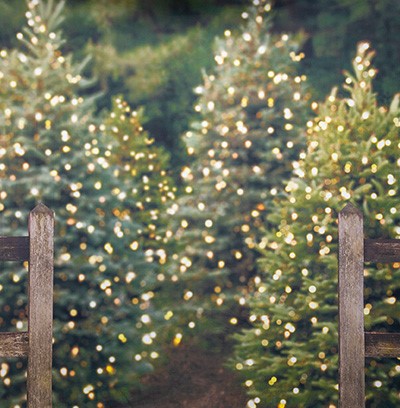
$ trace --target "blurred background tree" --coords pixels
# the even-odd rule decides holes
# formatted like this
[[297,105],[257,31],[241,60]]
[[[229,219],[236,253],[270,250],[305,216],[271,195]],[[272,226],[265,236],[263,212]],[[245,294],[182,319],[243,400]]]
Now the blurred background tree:
[[177,210],[171,223],[177,225],[176,239],[179,250],[176,256],[177,261],[170,271],[170,278],[175,284],[170,296],[178,297],[171,307],[175,316],[170,322],[181,327],[181,332],[191,331],[190,337],[213,339],[216,334],[226,341],[227,334],[246,321],[246,303],[248,287],[256,274],[256,260],[258,256],[255,246],[261,237],[260,228],[268,228],[268,216],[273,198],[282,193],[283,181],[290,176],[293,161],[297,159],[305,140],[303,130],[309,113],[308,102],[309,94],[304,84],[305,78],[298,70],[303,54],[298,52],[301,40],[287,35],[271,35],[271,5],[266,1],[260,1],[257,6],[251,6],[244,13],[240,29],[234,31],[226,30],[223,38],[216,40],[214,54],[215,64],[211,72],[204,76],[203,85],[196,88],[199,96],[195,109],[198,114],[185,138],[190,161],[182,171],[186,193],[177,202]]

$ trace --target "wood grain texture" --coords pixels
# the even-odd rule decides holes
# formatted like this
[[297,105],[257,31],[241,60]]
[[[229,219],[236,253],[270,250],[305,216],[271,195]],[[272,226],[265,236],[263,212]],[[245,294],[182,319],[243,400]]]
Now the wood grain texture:
[[364,368],[365,364],[364,329],[363,275],[364,253],[363,222],[362,213],[349,203],[339,214],[339,252],[338,256],[339,268],[338,285],[339,307],[339,408],[365,408],[365,383]]
[[0,335],[0,357],[26,357],[28,354],[28,332],[2,332]]
[[27,261],[29,258],[29,237],[0,237],[0,261]]
[[378,262],[387,263],[400,262],[400,239],[366,239],[364,245],[364,258],[365,262]]
[[46,206],[40,204],[30,213],[29,222],[30,252],[29,269],[28,320],[29,346],[27,388],[28,408],[47,408],[52,407],[52,330],[53,308],[53,251],[54,215]]
[[366,357],[400,357],[400,333],[389,333],[369,332],[365,332],[365,353]]

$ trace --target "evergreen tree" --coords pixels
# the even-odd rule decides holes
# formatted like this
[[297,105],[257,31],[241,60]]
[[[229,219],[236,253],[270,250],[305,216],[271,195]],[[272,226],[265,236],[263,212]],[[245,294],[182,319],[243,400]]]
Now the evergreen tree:
[[[153,263],[155,259],[161,266],[167,262],[167,254],[165,247],[172,233],[168,228],[170,214],[175,201],[176,187],[172,178],[168,171],[170,158],[166,150],[156,145],[154,140],[142,127],[143,115],[143,110],[133,110],[121,96],[113,99],[113,109],[105,119],[103,130],[105,134],[109,135],[112,141],[112,153],[108,161],[118,167],[118,178],[134,201],[136,207],[124,209],[124,216],[128,216],[142,226],[138,240],[132,246],[143,250],[148,261]],[[157,281],[164,282],[165,274],[160,271]]]
[[[160,199],[153,198],[154,208],[147,201],[147,187],[151,188],[160,183],[158,191],[166,188],[160,168],[166,159],[155,165],[160,173],[155,175],[157,182],[144,180],[144,174],[150,171],[150,157],[146,143],[139,143],[134,155],[146,157],[144,161],[136,160],[137,174],[132,174],[128,185],[123,166],[112,154],[123,151],[122,142],[111,136],[107,125],[97,123],[93,115],[95,97],[82,97],[82,90],[92,83],[82,77],[87,60],[79,64],[73,63],[71,55],[63,55],[60,48],[64,42],[59,29],[62,19],[63,2],[31,0],[28,4],[27,25],[17,36],[24,46],[19,49],[0,52],[0,159],[0,218],[2,235],[26,235],[27,214],[40,200],[56,212],[55,256],[54,341],[54,404],[58,407],[111,407],[118,401],[127,401],[141,374],[149,370],[152,362],[159,355],[154,347],[156,315],[151,304],[157,279],[157,262],[152,262],[146,248],[151,248],[149,231],[154,220],[146,220],[147,214],[157,215],[157,206],[168,192],[160,192]],[[1,275],[1,326],[3,330],[25,329],[24,315],[26,271],[7,268]],[[23,405],[24,366],[22,361],[2,363],[1,399],[4,406]],[[154,198],[159,193],[151,191]]]
[[[345,85],[346,95],[337,97],[335,90],[321,105],[314,104],[318,117],[308,122],[307,139],[307,154],[297,163],[295,174],[286,187],[287,197],[279,201],[273,216],[280,223],[279,228],[267,232],[258,247],[263,254],[260,260],[261,273],[251,301],[250,328],[237,335],[235,367],[243,373],[250,398],[247,407],[336,407],[338,398],[337,373],[337,214],[349,200],[364,213],[366,234],[371,238],[398,238],[400,234],[398,188],[399,162],[399,99],[396,95],[390,108],[379,106],[371,84],[377,72],[371,64],[372,54],[367,43],[361,43],[353,63],[354,74],[346,73]],[[399,327],[398,315],[399,311],[400,275],[399,264],[389,265],[368,265],[365,270],[365,318],[366,330],[396,331]],[[396,360],[367,359],[367,407],[399,407],[399,366]]]
[[277,37],[270,35],[270,6],[268,2],[255,0],[247,12],[243,12],[244,25],[236,35],[225,30],[225,37],[216,41],[215,59],[216,65],[212,75],[204,75],[204,84],[196,89],[200,96],[195,109],[199,114],[197,121],[186,135],[189,157],[192,161],[182,172],[186,185],[186,195],[180,199],[176,217],[181,222],[176,235],[178,245],[182,248],[179,254],[179,270],[174,270],[171,278],[175,285],[173,293],[179,296],[176,302],[176,321],[188,325],[192,329],[196,327],[205,335],[225,331],[229,324],[236,325],[242,320],[239,311],[244,305],[248,286],[255,273],[255,262],[257,255],[254,246],[260,236],[260,227],[265,223],[273,197],[280,193],[283,180],[290,174],[292,160],[296,159],[303,144],[300,130],[303,123],[307,97],[303,83],[305,77],[297,74],[297,63],[304,56],[297,53],[298,42],[285,34]]

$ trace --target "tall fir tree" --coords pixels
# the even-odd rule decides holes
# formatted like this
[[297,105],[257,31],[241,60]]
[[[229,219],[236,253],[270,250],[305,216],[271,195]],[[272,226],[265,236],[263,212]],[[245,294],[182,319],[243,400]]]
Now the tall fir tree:
[[[146,247],[152,249],[150,230],[154,221],[146,219],[149,212],[156,216],[157,208],[149,208],[146,195],[152,195],[155,207],[161,202],[154,191],[147,194],[147,187],[153,188],[156,183],[144,179],[144,172],[150,172],[149,161],[136,162],[138,176],[132,173],[129,185],[122,166],[113,155],[124,149],[105,124],[97,123],[93,115],[95,97],[83,97],[82,90],[92,82],[83,77],[86,61],[78,64],[72,61],[72,55],[63,55],[61,48],[64,41],[60,31],[64,2],[32,0],[28,3],[27,25],[17,37],[23,45],[18,49],[0,52],[0,198],[0,222],[2,235],[25,235],[28,211],[41,201],[56,212],[55,252],[54,343],[54,405],[58,407],[111,407],[118,401],[127,401],[141,374],[148,371],[158,354],[154,346],[156,334],[154,328],[157,317],[151,305],[155,286],[159,285],[157,265],[146,252]],[[25,288],[26,274],[24,269],[8,268],[1,275],[1,327],[6,330],[25,329],[24,311],[26,302]],[[0,393],[4,406],[24,406],[24,363],[11,361],[2,363],[2,377]],[[137,146],[136,155],[148,156],[147,146],[142,143]],[[154,174],[158,182],[164,186],[161,174]],[[164,158],[155,167],[165,165]],[[135,133],[134,128],[125,130]]]
[[[170,173],[170,156],[164,148],[156,144],[154,139],[145,131],[142,125],[144,113],[143,109],[133,110],[121,96],[114,98],[111,112],[104,118],[104,123],[101,127],[102,131],[110,137],[111,143],[111,154],[108,161],[118,167],[117,175],[129,195],[134,200],[135,208],[124,208],[124,217],[128,216],[143,227],[139,231],[138,240],[130,245],[133,250],[141,249],[149,262],[155,262],[161,265],[166,265],[167,259],[167,244],[172,236],[172,232],[169,228],[171,213],[175,204],[177,188]],[[164,267],[159,267],[159,273],[157,277],[158,287],[166,278]]]
[[195,109],[198,113],[198,120],[186,134],[187,150],[191,161],[182,173],[186,186],[186,194],[180,199],[176,217],[180,222],[176,237],[181,250],[177,256],[179,267],[174,270],[171,278],[175,285],[173,292],[178,296],[174,321],[195,333],[196,329],[205,336],[225,331],[243,321],[242,310],[245,306],[247,289],[256,272],[255,263],[257,256],[255,245],[259,238],[261,226],[265,224],[271,201],[282,191],[282,181],[290,175],[292,161],[296,160],[303,146],[302,126],[305,122],[307,94],[303,83],[306,78],[297,72],[299,62],[303,56],[298,50],[299,42],[286,35],[271,35],[270,2],[254,0],[248,10],[242,14],[245,23],[236,34],[226,29],[224,38],[215,40],[215,67],[212,74],[204,76],[204,84],[195,89],[200,95]]
[[[379,106],[372,90],[372,81],[377,72],[371,63],[373,53],[367,43],[361,43],[353,63],[354,74],[346,73],[344,97],[334,91],[323,104],[314,104],[318,117],[308,122],[307,155],[297,163],[295,174],[286,187],[288,196],[280,201],[273,217],[280,222],[279,228],[267,232],[258,248],[264,253],[260,261],[261,272],[251,302],[250,328],[236,336],[235,366],[244,376],[244,383],[251,397],[247,407],[336,407],[338,398],[337,294],[337,214],[349,200],[364,213],[366,234],[372,238],[398,238],[400,234],[399,221],[400,207],[398,197],[400,108],[397,94],[390,107]],[[399,329],[399,314],[400,272],[398,263],[391,265],[368,265],[365,269],[365,324],[368,331]],[[399,407],[399,369],[398,360],[368,359],[366,365],[367,407]]]

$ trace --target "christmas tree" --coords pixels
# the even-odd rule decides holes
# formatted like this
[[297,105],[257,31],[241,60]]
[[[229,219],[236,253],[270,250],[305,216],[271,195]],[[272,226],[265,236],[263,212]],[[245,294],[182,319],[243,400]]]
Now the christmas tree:
[[[157,207],[170,193],[161,169],[167,161],[150,155],[144,136],[136,146],[135,157],[144,156],[143,161],[136,159],[137,173],[131,172],[129,184],[125,174],[128,163],[123,165],[117,160],[127,160],[132,151],[126,150],[124,158],[114,158],[125,148],[107,124],[100,123],[93,115],[95,96],[84,97],[84,90],[93,82],[84,78],[86,60],[76,64],[70,55],[63,55],[61,48],[64,42],[60,30],[64,2],[28,1],[27,26],[17,36],[23,46],[13,51],[0,51],[0,197],[0,219],[2,235],[26,235],[27,213],[41,200],[56,213],[54,327],[54,404],[58,407],[113,407],[113,401],[127,401],[141,374],[148,371],[158,354],[154,346],[157,314],[153,312],[152,303],[159,280],[158,265],[146,251],[161,247],[151,233],[158,212]],[[26,270],[8,268],[1,275],[1,326],[3,330],[25,330],[25,292]],[[20,361],[3,362],[0,392],[3,404],[23,404],[24,364]],[[109,120],[114,121],[121,109],[117,105]],[[135,136],[135,127],[124,129],[128,137]],[[159,172],[146,179],[144,174],[152,172],[150,164]]]
[[[371,238],[398,238],[400,234],[398,188],[399,162],[399,100],[397,94],[389,108],[378,105],[376,96],[372,90],[372,81],[377,72],[371,63],[373,53],[367,43],[361,43],[353,63],[354,74],[346,73],[345,94],[338,97],[336,90],[322,104],[313,103],[318,118],[307,123],[307,154],[296,164],[295,174],[286,187],[287,197],[279,201],[273,218],[280,221],[279,228],[269,231],[262,239],[258,249],[264,253],[259,263],[262,269],[251,301],[250,328],[237,335],[235,366],[244,376],[244,383],[251,397],[247,407],[336,407],[338,398],[337,369],[337,214],[349,200],[364,213],[366,235]],[[389,265],[367,266],[365,270],[365,324],[368,331],[394,331],[399,328],[397,298],[400,292],[400,275],[399,264]],[[397,360],[367,359],[367,405],[373,407],[394,407],[399,405],[399,366]]]
[[[117,175],[120,181],[125,187],[135,206],[131,208],[125,207],[123,217],[128,216],[143,227],[139,231],[138,241],[130,246],[134,250],[141,248],[149,262],[153,263],[155,261],[161,265],[165,265],[167,261],[166,245],[173,233],[168,229],[170,213],[174,210],[176,187],[169,171],[170,155],[161,147],[156,145],[154,139],[142,128],[143,114],[143,109],[133,110],[121,96],[113,99],[113,107],[101,126],[102,131],[111,138],[112,153],[107,161],[118,167]],[[156,280],[161,284],[166,278],[161,266]]]
[[180,297],[176,301],[175,324],[188,325],[193,334],[197,330],[205,336],[233,328],[243,320],[240,310],[245,306],[247,289],[256,272],[255,261],[258,255],[255,248],[274,196],[280,195],[282,182],[290,173],[292,161],[296,159],[303,146],[301,130],[305,115],[307,95],[303,84],[305,77],[297,73],[297,65],[304,55],[298,52],[298,42],[285,34],[277,36],[270,34],[270,6],[269,2],[256,0],[243,15],[243,28],[235,34],[226,29],[223,39],[217,39],[215,46],[215,67],[212,74],[204,76],[204,84],[195,89],[200,95],[195,109],[198,113],[198,120],[186,134],[187,150],[191,163],[182,171],[187,193],[179,200],[176,218],[180,223],[176,236],[180,250],[178,258],[179,267],[172,271],[173,293]]

